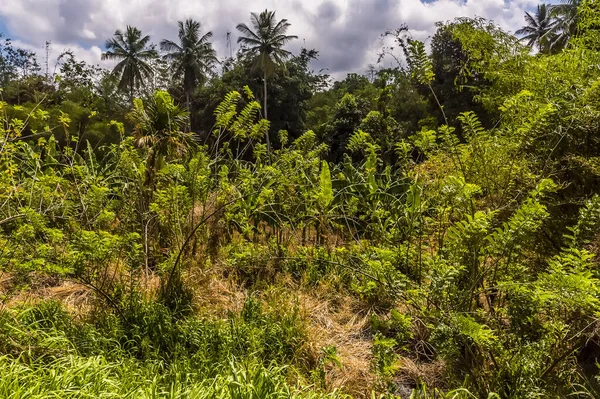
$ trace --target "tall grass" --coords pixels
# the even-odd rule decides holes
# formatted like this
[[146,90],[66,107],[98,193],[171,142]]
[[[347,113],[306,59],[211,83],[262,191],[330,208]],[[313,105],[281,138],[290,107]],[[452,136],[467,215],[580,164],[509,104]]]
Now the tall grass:
[[[302,376],[309,371],[303,369],[307,355],[304,351],[305,335],[302,322],[294,310],[277,314],[264,311],[258,300],[251,298],[244,304],[241,314],[231,314],[227,320],[207,320],[191,317],[180,320],[174,318],[165,307],[155,303],[142,304],[127,314],[124,320],[108,315],[96,319],[94,323],[75,321],[57,302],[42,302],[32,307],[0,312],[0,398],[264,398],[321,397],[328,396],[312,389]],[[341,396],[335,393],[329,396]]]
[[32,362],[22,358],[14,359],[4,356],[0,357],[0,397],[13,399],[70,398],[237,398],[241,399],[262,398],[310,398],[335,397],[336,393],[327,395],[291,387],[286,381],[284,369],[279,367],[267,367],[257,363],[243,364],[232,361],[217,377],[206,378],[181,364],[175,365],[165,372],[164,366],[158,362],[139,363],[130,359],[123,359],[119,363],[107,361],[103,356],[85,357],[69,355],[48,363]]

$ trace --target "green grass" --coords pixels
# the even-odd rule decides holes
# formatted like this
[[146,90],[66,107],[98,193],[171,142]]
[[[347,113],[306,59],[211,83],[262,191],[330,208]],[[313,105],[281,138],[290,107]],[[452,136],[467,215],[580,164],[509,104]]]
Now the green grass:
[[47,362],[31,361],[21,358],[14,359],[6,356],[0,357],[0,397],[13,399],[22,398],[34,399],[41,398],[271,398],[297,398],[324,397],[328,395],[293,388],[287,383],[284,368],[276,367],[268,367],[254,363],[244,365],[233,361],[226,367],[218,366],[224,371],[214,378],[205,378],[183,364],[173,364],[167,368],[163,362],[148,362],[140,363],[131,359],[123,359],[119,362],[110,362],[103,356],[86,357],[69,355]]
[[241,313],[224,320],[205,320],[193,317],[180,320],[174,319],[165,308],[155,303],[140,304],[124,321],[111,315],[97,319],[95,323],[76,321],[57,302],[43,302],[34,306],[1,312],[0,318],[0,398],[275,398],[341,396],[336,393],[327,395],[311,387],[304,358],[303,346],[306,340],[302,323],[295,310],[275,314],[264,311],[258,300],[250,298],[245,304]]

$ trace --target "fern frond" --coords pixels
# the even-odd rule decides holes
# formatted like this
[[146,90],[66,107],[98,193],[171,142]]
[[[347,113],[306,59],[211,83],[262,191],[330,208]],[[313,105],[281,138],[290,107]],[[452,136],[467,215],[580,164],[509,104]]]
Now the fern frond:
[[216,119],[215,126],[221,128],[225,129],[229,127],[231,122],[233,118],[236,114],[237,106],[241,98],[240,93],[236,91],[232,91],[226,95],[224,99],[216,108],[214,112]]
[[564,235],[568,246],[577,247],[589,243],[599,231],[600,227],[600,195],[596,195],[586,202],[585,206],[580,209],[578,223],[574,226],[567,228],[572,233]]
[[245,94],[247,99],[251,101],[255,100],[255,97],[252,91],[247,84],[243,88],[243,90]]
[[467,111],[460,114],[457,118],[461,123],[466,137],[470,137],[469,138],[481,136],[485,131],[481,123],[475,113],[471,111]]
[[428,85],[435,79],[435,75],[433,71],[433,66],[431,60],[425,51],[425,47],[423,42],[416,40],[409,40],[407,48],[407,59],[412,76],[419,84]]

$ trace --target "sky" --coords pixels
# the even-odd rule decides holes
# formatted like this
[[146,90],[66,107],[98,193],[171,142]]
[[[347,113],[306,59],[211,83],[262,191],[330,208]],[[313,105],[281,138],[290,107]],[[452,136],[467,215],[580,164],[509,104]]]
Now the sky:
[[[72,50],[77,58],[93,64],[110,67],[100,59],[105,41],[118,29],[124,29],[126,25],[134,25],[150,36],[153,42],[158,43],[162,38],[177,39],[177,21],[192,17],[201,22],[204,30],[213,32],[214,45],[220,58],[228,55],[227,32],[231,32],[232,51],[237,51],[237,33],[235,26],[242,21],[249,24],[250,12],[259,12],[265,9],[275,10],[277,18],[286,18],[291,24],[288,34],[297,35],[299,39],[290,43],[288,49],[296,54],[303,47],[319,50],[319,59],[311,66],[316,70],[322,70],[339,79],[349,72],[364,73],[369,64],[375,64],[382,45],[381,35],[384,31],[407,24],[414,38],[426,41],[434,34],[436,22],[450,20],[460,16],[478,16],[490,19],[509,32],[514,32],[524,24],[524,13],[534,9],[541,0],[299,0],[64,0],[0,0],[0,31],[17,45],[38,52],[40,64],[45,62],[45,42],[50,41],[50,65],[63,50]],[[393,66],[389,58],[383,61],[382,67]]]

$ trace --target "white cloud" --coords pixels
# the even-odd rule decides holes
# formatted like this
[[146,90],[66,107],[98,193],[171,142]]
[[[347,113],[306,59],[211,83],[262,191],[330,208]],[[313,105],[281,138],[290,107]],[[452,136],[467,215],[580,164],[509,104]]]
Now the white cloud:
[[300,39],[289,46],[296,52],[303,46],[320,50],[320,58],[315,68],[328,68],[337,78],[349,71],[363,72],[368,64],[377,61],[377,51],[381,45],[380,35],[387,29],[394,28],[406,22],[416,38],[425,39],[435,32],[434,22],[450,20],[459,16],[479,16],[493,20],[505,30],[514,31],[522,25],[524,12],[536,6],[541,0],[439,0],[424,3],[418,0],[257,0],[252,2],[235,0],[170,0],[0,0],[0,20],[9,30],[4,33],[41,52],[47,39],[52,42],[52,52],[59,53],[69,47],[81,59],[93,63],[100,63],[101,47],[116,29],[122,29],[128,24],[136,26],[151,36],[155,43],[164,38],[176,38],[176,21],[191,17],[200,20],[205,28],[213,31],[216,49],[221,56],[227,55],[226,32],[231,31],[235,50],[236,23],[249,21],[249,12],[276,9],[278,18],[287,18],[292,25],[289,33],[298,35]]
[[[60,55],[67,51],[72,52],[77,60],[82,60],[91,65],[105,64],[101,59],[102,49],[97,46],[83,47],[76,44],[64,44],[50,43],[48,50],[48,71],[51,75],[59,71],[60,66],[56,63]],[[13,45],[30,51],[36,52],[38,56],[37,58],[43,73],[45,72],[46,54],[46,48],[45,43],[41,45],[37,45],[27,42],[19,40],[13,40]],[[109,66],[109,64],[104,65]]]

